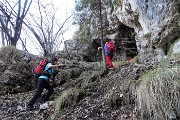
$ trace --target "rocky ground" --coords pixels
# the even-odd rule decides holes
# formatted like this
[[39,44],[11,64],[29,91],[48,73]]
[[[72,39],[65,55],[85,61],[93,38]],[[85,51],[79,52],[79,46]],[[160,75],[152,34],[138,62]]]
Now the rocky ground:
[[[35,105],[36,109],[31,111],[26,111],[26,105],[29,100],[32,96],[34,91],[25,92],[16,94],[8,94],[0,96],[0,119],[7,120],[49,120],[53,119],[72,120],[97,120],[101,119],[106,120],[115,120],[132,119],[136,119],[136,113],[137,115],[135,104],[135,83],[139,77],[147,67],[140,65],[135,65],[127,64],[118,68],[114,71],[109,71],[109,74],[103,75],[98,71],[93,71],[91,64],[86,63],[86,67],[83,68],[87,70],[82,72],[80,76],[76,76],[72,77],[72,70],[69,81],[67,80],[60,85],[55,87],[55,91],[47,105],[44,105],[45,109],[41,108],[40,110],[40,104],[38,100]],[[75,86],[79,86],[83,89],[84,93],[78,102],[75,103],[71,100],[72,104],[66,107],[61,110],[59,115],[55,117],[54,113],[56,108],[53,103],[55,98],[60,95],[68,88],[74,87]],[[83,88],[81,84],[83,80],[81,79],[85,76],[85,80],[90,79],[92,84],[90,86]],[[69,69],[73,69],[72,65]],[[76,72],[79,70],[77,68]],[[131,83],[133,84],[128,84]]]
[[[139,64],[127,63],[126,61],[122,62],[115,62],[115,70],[104,73],[102,68],[103,64],[100,62],[84,62],[73,60],[59,59],[58,62],[62,62],[63,61],[66,65],[65,69],[61,68],[57,69],[59,71],[53,84],[52,85],[55,91],[48,102],[42,105],[40,104],[41,98],[36,101],[35,105],[35,109],[31,111],[26,110],[26,106],[29,101],[33,95],[35,90],[33,80],[33,76],[31,70],[38,62],[41,58],[29,54],[25,52],[20,51],[14,48],[5,47],[0,50],[0,115],[0,119],[5,120],[50,120],[54,119],[71,120],[100,120],[98,119],[109,120],[136,119],[137,114],[138,116],[136,105],[136,83],[138,82],[138,78],[142,75],[142,73],[148,69],[151,69],[151,66],[147,66]],[[44,91],[41,97],[44,96],[46,91]]]

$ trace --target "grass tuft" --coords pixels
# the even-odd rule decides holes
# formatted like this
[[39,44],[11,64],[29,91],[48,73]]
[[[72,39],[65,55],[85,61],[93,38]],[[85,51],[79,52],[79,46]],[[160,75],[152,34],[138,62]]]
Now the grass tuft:
[[83,98],[84,94],[84,93],[81,89],[75,88],[71,88],[65,91],[63,91],[63,93],[56,99],[54,103],[55,107],[55,116],[58,117],[61,115],[63,114],[61,112],[65,109],[70,107],[71,106],[72,106],[78,102]]
[[174,68],[159,68],[152,70],[151,70],[145,74],[140,78],[142,80],[137,90],[137,94],[138,106],[140,114],[140,118],[143,119],[152,119],[154,120],[159,119],[163,120],[164,119],[173,119],[180,115],[179,108],[180,110],[180,75],[179,77],[180,72],[180,68],[176,66],[172,67]]

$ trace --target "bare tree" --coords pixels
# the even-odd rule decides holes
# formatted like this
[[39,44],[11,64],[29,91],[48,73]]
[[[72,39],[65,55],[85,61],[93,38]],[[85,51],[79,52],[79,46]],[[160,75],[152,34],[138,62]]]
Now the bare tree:
[[0,27],[3,32],[7,38],[7,45],[11,45],[16,47],[17,43],[18,39],[19,40],[21,33],[23,20],[25,17],[29,9],[32,2],[32,0],[30,0],[30,2],[27,1],[29,0],[24,0],[24,4],[22,6],[22,2],[23,1],[19,0],[15,3],[14,2],[14,6],[12,6],[12,3],[9,3],[9,0],[4,0],[4,2],[0,2],[0,10],[1,14],[0,15],[0,22],[1,26]]
[[5,38],[4,33],[1,29],[1,35],[2,41],[2,45],[5,46]]
[[56,18],[56,11],[53,4],[48,4],[44,5],[38,0],[37,4],[38,6],[38,10],[36,13],[37,16],[33,15],[35,14],[30,14],[31,18],[31,21],[26,19],[25,23],[24,23],[29,29],[33,34],[37,40],[41,47],[43,52],[44,56],[49,56],[52,52],[56,50],[59,44],[61,44],[62,41],[59,41],[60,36],[64,34],[62,33],[66,32],[62,30],[65,25],[66,22],[70,19],[72,15],[70,15],[67,19],[66,17],[65,21],[61,24],[60,25]]

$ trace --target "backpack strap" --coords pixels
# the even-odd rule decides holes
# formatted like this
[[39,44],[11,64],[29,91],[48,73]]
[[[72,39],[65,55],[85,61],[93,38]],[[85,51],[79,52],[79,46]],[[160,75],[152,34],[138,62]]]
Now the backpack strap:
[[31,73],[32,71],[33,76],[37,76],[36,75],[34,71],[35,68],[32,68]]
[[49,73],[49,69],[51,68],[47,68],[46,70],[46,68],[48,64],[49,63],[51,62],[48,62],[45,67],[44,72],[43,70],[43,75],[48,76],[52,75]]

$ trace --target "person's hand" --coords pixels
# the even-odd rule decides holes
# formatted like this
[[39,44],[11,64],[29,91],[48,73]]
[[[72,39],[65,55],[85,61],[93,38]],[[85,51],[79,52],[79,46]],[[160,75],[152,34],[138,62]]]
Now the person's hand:
[[65,65],[63,64],[59,64],[59,67],[63,67]]
[[100,51],[102,48],[103,47],[98,47],[98,51]]
[[66,65],[65,64],[61,64],[61,67],[65,67]]
[[59,67],[57,68],[63,68],[67,65],[63,64],[59,64]]

